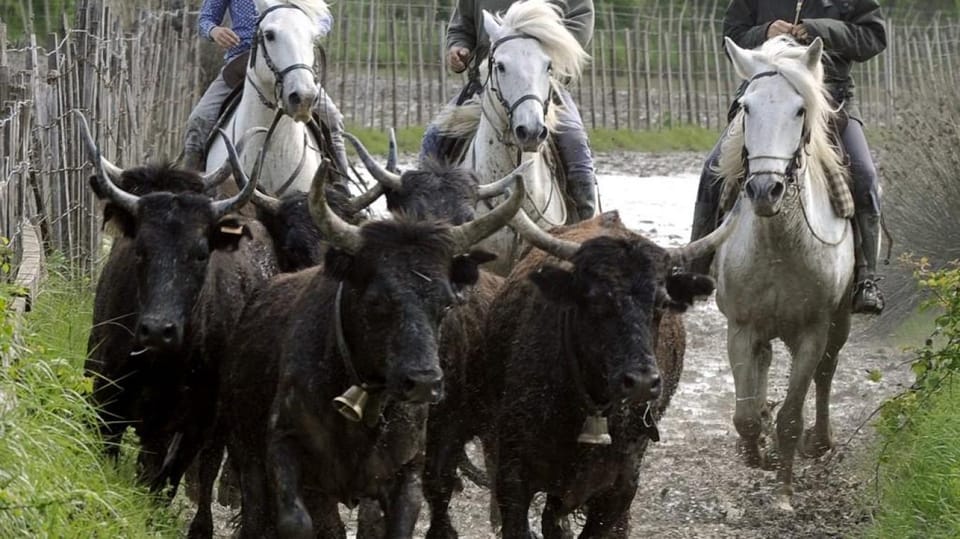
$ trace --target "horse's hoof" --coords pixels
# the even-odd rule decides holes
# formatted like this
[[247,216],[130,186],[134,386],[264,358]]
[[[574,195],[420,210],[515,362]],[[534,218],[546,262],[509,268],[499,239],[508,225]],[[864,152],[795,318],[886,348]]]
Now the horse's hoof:
[[780,493],[781,494],[776,494],[773,503],[774,508],[778,511],[785,513],[793,513],[794,511],[791,502],[791,498],[789,495]]
[[829,434],[825,436],[818,436],[814,428],[805,429],[801,437],[800,444],[800,451],[801,455],[807,458],[817,458],[822,456],[832,449],[834,445],[832,438]]
[[737,444],[737,452],[741,457],[745,465],[751,468],[761,468],[763,459],[760,450],[759,445],[757,441],[750,441],[739,438]]

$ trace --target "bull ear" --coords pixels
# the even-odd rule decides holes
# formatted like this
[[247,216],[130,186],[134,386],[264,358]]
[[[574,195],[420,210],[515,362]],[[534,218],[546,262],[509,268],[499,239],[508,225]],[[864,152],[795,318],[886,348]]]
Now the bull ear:
[[694,303],[695,299],[707,297],[715,290],[715,282],[709,275],[679,271],[674,271],[666,277],[666,291],[670,299],[669,305],[676,310],[683,310]]
[[348,281],[352,275],[354,263],[354,257],[347,252],[332,246],[326,251],[323,269],[324,273],[333,279],[339,281]]
[[119,206],[110,202],[105,193],[100,190],[99,183],[95,175],[91,175],[89,179],[89,183],[96,197],[100,200],[107,200],[103,210],[103,229],[112,235],[121,235],[130,238],[136,235],[136,221],[135,217]]
[[233,216],[229,216],[219,220],[214,230],[211,245],[213,250],[220,250],[228,252],[232,252],[237,249],[242,238],[246,237],[251,239],[252,233],[249,228],[239,219]]
[[577,291],[576,281],[573,273],[555,266],[549,265],[544,265],[536,271],[530,274],[529,278],[548,301],[566,305],[577,302]]
[[472,250],[469,254],[454,257],[451,269],[450,281],[456,290],[461,289],[475,284],[479,278],[479,265],[496,259],[496,255],[482,250]]

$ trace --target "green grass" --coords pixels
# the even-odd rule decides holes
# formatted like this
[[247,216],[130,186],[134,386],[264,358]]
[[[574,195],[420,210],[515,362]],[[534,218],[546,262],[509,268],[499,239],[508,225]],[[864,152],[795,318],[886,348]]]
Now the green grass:
[[0,414],[0,537],[167,537],[177,535],[177,518],[134,483],[134,452],[132,447],[124,446],[119,464],[104,459],[101,454],[101,443],[91,427],[95,422],[95,413],[86,400],[91,384],[81,375],[92,308],[92,290],[87,282],[68,279],[52,270],[24,327],[25,340],[21,359],[8,371],[0,370],[0,389],[4,394],[4,407]]
[[[692,126],[679,126],[660,131],[599,129],[588,130],[592,149],[596,152],[623,151],[652,152],[693,151],[706,151],[711,149],[720,135],[715,130]],[[376,129],[348,126],[347,130],[358,137],[373,155],[384,155],[387,151],[387,132]],[[407,153],[418,153],[424,129],[420,127],[397,128],[397,138],[400,151]]]
[[864,535],[869,538],[960,538],[960,422],[957,412],[960,407],[960,379],[951,378],[942,390],[931,397],[931,402],[912,418],[913,428],[901,432],[892,438],[890,444],[881,455],[880,476],[880,497],[873,523]]

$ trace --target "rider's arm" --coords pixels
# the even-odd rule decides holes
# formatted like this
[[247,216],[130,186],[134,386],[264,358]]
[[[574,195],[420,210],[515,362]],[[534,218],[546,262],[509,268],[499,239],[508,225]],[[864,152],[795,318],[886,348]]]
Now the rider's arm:
[[757,48],[766,41],[768,28],[773,21],[768,21],[757,24],[757,0],[732,0],[727,8],[723,25],[723,35],[732,39],[738,46],[748,49]]
[[586,48],[592,39],[594,31],[595,12],[593,0],[569,0],[562,3],[566,8],[564,16],[564,23],[566,27],[574,36],[582,47]]
[[225,15],[230,0],[204,0],[200,12],[198,20],[198,30],[201,37],[212,41],[213,39],[210,33],[213,29],[221,24]]
[[473,0],[461,0],[455,8],[447,29],[447,48],[448,50],[454,47],[462,47],[472,51],[476,45],[476,21],[473,20],[472,15],[474,13],[473,4]]
[[845,20],[823,18],[819,19],[802,19],[802,23],[806,28],[811,38],[822,37],[826,51],[836,53],[850,60],[860,62],[868,60],[883,51],[887,45],[887,38],[884,21],[879,5],[875,0],[862,0],[855,3],[854,8]]

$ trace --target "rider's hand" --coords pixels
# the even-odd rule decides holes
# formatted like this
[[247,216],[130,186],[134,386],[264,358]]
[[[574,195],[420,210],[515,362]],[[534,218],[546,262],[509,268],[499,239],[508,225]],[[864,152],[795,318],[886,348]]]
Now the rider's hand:
[[767,40],[777,36],[791,33],[794,27],[793,25],[783,20],[777,20],[770,24],[767,30]]
[[450,48],[447,54],[447,60],[448,64],[453,71],[457,73],[461,73],[466,69],[471,53],[469,48],[455,46]]
[[800,24],[792,27],[791,34],[797,41],[797,42],[805,45],[810,43],[812,41],[812,37],[809,33],[807,28],[804,24]]
[[211,38],[222,48],[227,49],[234,47],[240,43],[240,39],[231,29],[221,26],[217,26],[212,29],[210,33]]

